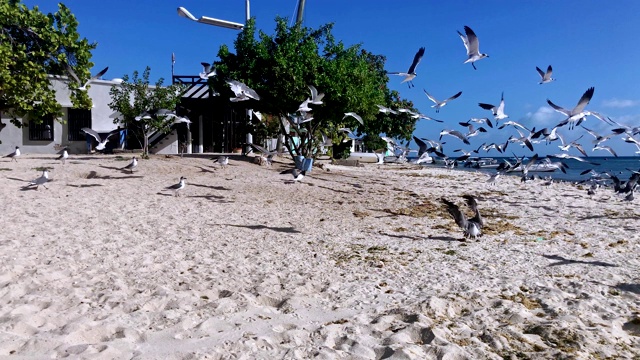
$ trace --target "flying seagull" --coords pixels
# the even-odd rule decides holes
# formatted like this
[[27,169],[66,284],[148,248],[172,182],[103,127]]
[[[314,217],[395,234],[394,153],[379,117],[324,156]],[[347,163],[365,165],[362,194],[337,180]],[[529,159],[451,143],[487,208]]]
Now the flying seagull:
[[420,62],[425,52],[425,48],[421,47],[417,52],[414,57],[413,61],[411,65],[406,73],[400,72],[390,72],[387,74],[393,75],[397,75],[405,77],[401,83],[408,82],[409,88],[414,87],[412,80],[418,75],[415,71],[417,66]]
[[539,67],[535,67],[538,73],[541,77],[541,82],[540,80],[539,84],[543,84],[551,82],[555,80],[552,76],[552,67],[553,66],[549,65],[545,73]]
[[364,125],[363,120],[359,115],[354,112],[346,112],[347,113],[344,113],[343,121],[346,117],[350,117],[349,116],[354,118],[362,125]]
[[167,187],[163,190],[169,190],[174,191],[174,196],[178,196],[180,191],[184,189],[186,185],[185,182],[186,178],[182,176],[181,175],[179,182],[176,184]]
[[61,160],[62,164],[64,165],[66,161],[66,160],[69,156],[68,152],[66,147],[65,147],[62,152],[60,156],[56,159],[59,160]]
[[499,106],[483,103],[479,103],[479,106],[484,109],[492,111],[495,120],[498,121],[509,117],[504,112],[505,103],[504,105],[504,93],[502,93],[501,98],[501,100]]
[[590,101],[594,94],[594,87],[590,87],[592,88],[587,89],[580,99],[575,107],[571,110],[565,109],[555,104],[548,99],[547,98],[547,103],[556,111],[564,114],[567,118],[557,125],[562,126],[568,123],[570,124],[570,129],[573,129],[575,125],[579,125],[589,113],[583,110]]
[[20,146],[16,146],[14,152],[11,153],[3,157],[8,158],[6,157],[11,158],[11,161],[16,161],[17,163],[17,157],[19,157],[21,153],[19,147]]
[[121,170],[129,170],[132,174],[133,172],[133,170],[137,167],[138,161],[137,163],[137,158],[134,156],[132,159],[131,163],[130,163],[126,166],[120,169]]
[[375,105],[379,108],[379,112],[381,112],[387,114],[391,113],[392,114],[397,114],[397,111],[394,110],[384,106],[380,105]]
[[48,182],[49,180],[48,174],[48,170],[45,169],[40,177],[37,178],[29,182],[25,187],[26,188],[30,187],[31,186],[36,186],[36,191],[41,184],[46,189],[48,189],[44,184]]
[[322,99],[323,99],[325,94],[323,93],[319,93],[317,89],[312,85],[307,85],[311,92],[311,96],[309,99],[309,103],[316,105],[320,105],[323,104]]
[[[93,76],[80,87],[76,89],[79,90],[86,91],[88,86],[90,82],[97,79],[101,77],[107,72],[108,68],[108,67],[103,68],[100,72]],[[67,71],[76,83],[81,84],[82,84],[82,82],[76,74],[73,69],[69,64],[66,64],[67,70]]]
[[232,91],[234,92],[235,96],[234,98],[230,98],[231,101],[234,102],[249,100],[249,99],[260,100],[260,96],[252,89],[243,83],[235,80],[230,80],[226,82],[229,84]]
[[481,236],[481,229],[483,225],[483,221],[477,207],[476,199],[470,195],[463,195],[468,205],[474,213],[474,217],[467,219],[466,215],[461,211],[457,205],[442,197],[441,200],[446,206],[449,213],[454,219],[456,223],[463,231],[465,237],[473,237],[476,241],[478,236]]
[[103,151],[105,148],[106,144],[109,140],[110,137],[116,134],[120,134],[121,129],[117,129],[110,132],[103,138],[101,137],[99,133],[92,129],[87,127],[83,127],[85,128],[81,128],[81,131],[88,135],[93,136],[91,137],[95,138],[98,143],[98,144],[95,148],[95,150],[99,151]]
[[209,78],[217,75],[215,67],[212,67],[210,63],[202,62],[201,63],[203,67],[203,71],[199,75],[201,79],[205,79],[206,80]]
[[459,36],[460,36],[467,51],[468,59],[463,63],[471,63],[474,69],[478,70],[477,69],[474,62],[489,56],[488,54],[480,53],[479,50],[479,41],[476,35],[470,27],[464,25],[464,28],[466,35],[464,35],[458,31]]
[[464,142],[465,144],[469,145],[470,143],[466,136],[460,132],[456,130],[449,130],[445,129],[440,132],[440,136],[439,140],[441,140],[443,135],[450,135],[458,138]]
[[442,101],[437,100],[437,99],[432,96],[424,89],[423,90],[426,95],[431,101],[435,103],[435,104],[430,107],[435,108],[436,112],[437,113],[438,113],[441,107],[445,106],[448,102],[457,98],[462,94],[462,91],[459,92],[447,99]]

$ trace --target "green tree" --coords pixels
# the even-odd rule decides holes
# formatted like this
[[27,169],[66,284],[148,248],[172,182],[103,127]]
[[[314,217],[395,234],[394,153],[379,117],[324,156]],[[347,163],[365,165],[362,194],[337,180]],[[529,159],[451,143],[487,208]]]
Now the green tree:
[[114,119],[114,124],[123,124],[143,145],[143,157],[148,156],[149,137],[158,131],[168,132],[175,119],[173,115],[157,112],[162,109],[174,110],[179,102],[184,87],[178,83],[165,87],[163,86],[164,78],[158,79],[155,85],[151,85],[149,80],[151,68],[147,66],[140,77],[138,71],[134,71],[130,81],[128,74],[122,77],[122,83],[112,86],[110,90],[111,101],[109,107],[120,114]]
[[[61,116],[61,108],[55,99],[55,93],[51,86],[51,75],[68,75],[67,66],[70,66],[81,80],[89,80],[92,65],[91,52],[97,45],[81,37],[77,31],[78,23],[75,17],[65,5],[59,3],[59,9],[56,13],[42,14],[36,6],[31,10],[17,0],[0,0],[0,111],[13,117],[11,122],[20,127],[22,123],[18,118],[27,117],[32,121],[39,122],[46,115]],[[92,104],[86,92],[76,89],[82,85],[71,82],[67,85],[72,89],[71,100],[76,108],[90,108]]]
[[[412,105],[402,100],[387,88],[388,77],[384,69],[385,57],[367,52],[361,45],[346,46],[331,34],[333,25],[329,24],[313,29],[296,25],[288,28],[286,19],[277,17],[275,34],[269,35],[261,31],[256,38],[255,18],[250,20],[234,42],[235,53],[231,53],[226,45],[222,45],[218,52],[219,61],[215,63],[218,76],[210,79],[213,86],[224,96],[231,94],[224,81],[231,79],[241,81],[256,91],[262,98],[258,101],[241,102],[233,105],[251,107],[265,114],[271,114],[283,119],[296,112],[300,104],[311,95],[308,85],[312,85],[325,94],[322,105],[311,105],[313,120],[300,125],[298,130],[286,132],[287,120],[281,121],[281,130],[287,140],[285,144],[291,155],[313,156],[318,147],[321,132],[333,139],[341,127],[358,128],[359,132],[384,133],[388,136],[408,138],[415,127],[415,120],[407,116],[401,121],[379,112],[376,104],[391,106],[401,102],[405,105]],[[353,117],[344,117],[344,112],[355,112],[362,117],[365,125],[360,125]],[[301,140],[295,144],[292,140],[293,136],[298,136]]]

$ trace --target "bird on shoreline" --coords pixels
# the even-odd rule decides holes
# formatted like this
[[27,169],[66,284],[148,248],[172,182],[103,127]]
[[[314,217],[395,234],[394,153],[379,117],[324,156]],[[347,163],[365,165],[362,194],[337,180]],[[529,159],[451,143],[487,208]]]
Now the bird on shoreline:
[[18,158],[21,154],[19,147],[20,146],[16,146],[14,152],[11,153],[3,157],[7,158],[11,158],[11,161],[16,161],[17,163],[17,156]]
[[186,183],[185,182],[186,178],[182,176],[181,175],[179,182],[176,184],[167,187],[163,190],[169,190],[174,191],[174,196],[179,196],[179,192],[185,188],[186,187]]
[[466,215],[461,211],[457,205],[443,197],[440,201],[446,205],[448,213],[452,216],[456,223],[463,231],[465,238],[472,237],[477,241],[477,237],[482,235],[483,220],[478,210],[476,199],[471,195],[462,195],[468,205],[474,213],[474,217],[468,219]]
[[400,72],[388,72],[388,74],[393,75],[403,76],[404,78],[401,83],[408,83],[409,88],[414,87],[412,80],[418,75],[415,71],[417,66],[420,62],[425,52],[425,48],[421,47],[417,52],[414,57],[413,61],[411,65],[406,73]]
[[130,163],[126,166],[120,169],[121,170],[129,170],[132,174],[133,172],[133,171],[137,166],[138,165],[137,158],[134,156],[132,159],[131,163]]
[[472,29],[467,26],[464,26],[465,34],[460,33],[462,32],[457,31],[467,51],[468,59],[464,62],[465,64],[470,62],[475,70],[477,69],[474,63],[479,60],[490,56],[487,54],[479,52],[479,42],[478,38]]

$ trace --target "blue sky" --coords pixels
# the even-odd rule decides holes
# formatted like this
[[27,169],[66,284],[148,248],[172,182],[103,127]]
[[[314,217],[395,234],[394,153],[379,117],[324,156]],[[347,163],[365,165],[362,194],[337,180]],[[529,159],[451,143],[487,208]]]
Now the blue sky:
[[[595,87],[595,95],[587,108],[607,115],[624,124],[640,127],[640,50],[636,36],[640,1],[628,0],[606,2],[591,0],[579,1],[448,1],[306,0],[304,25],[315,28],[330,21],[334,23],[334,35],[348,45],[360,43],[369,51],[387,56],[387,71],[406,71],[419,47],[425,46],[426,53],[417,69],[418,77],[414,80],[415,88],[409,89],[397,76],[390,76],[389,88],[398,90],[404,98],[410,99],[422,113],[443,120],[444,124],[419,120],[415,136],[437,139],[444,128],[466,131],[457,123],[473,117],[491,116],[490,112],[479,108],[478,102],[497,104],[503,91],[509,120],[518,121],[529,127],[552,127],[564,117],[547,106],[546,98],[565,108],[573,108],[582,94],[590,87]],[[214,62],[220,44],[232,46],[238,31],[197,23],[178,16],[176,8],[182,5],[197,17],[206,16],[242,23],[245,17],[245,0],[176,1],[168,0],[105,1],[67,0],[66,4],[78,18],[80,35],[99,45],[93,53],[94,72],[108,65],[110,70],[104,78],[116,78],[150,66],[152,78],[163,77],[168,84],[171,77],[171,53],[176,55],[175,73],[181,75],[195,75],[201,71],[200,61]],[[256,17],[258,28],[272,34],[276,15],[294,19],[297,0],[251,1],[251,15]],[[480,40],[480,50],[491,57],[476,62],[477,70],[464,63],[466,52],[456,30],[462,31],[465,25],[472,28]],[[476,148],[484,142],[503,142],[516,132],[509,128],[494,130],[473,138],[467,149]],[[448,104],[436,115],[422,89],[443,100],[461,90],[462,96]],[[606,142],[621,155],[635,155],[636,146],[621,141],[618,137]],[[556,82],[540,85],[535,67],[545,68],[552,64]],[[604,135],[611,127],[590,116],[583,125]],[[37,4],[44,13],[57,10],[57,1],[23,1],[29,8]],[[551,145],[538,144],[534,150],[540,154],[560,153],[555,142]],[[580,141],[592,156],[607,156],[607,152],[590,150],[592,137],[587,134]],[[559,131],[569,142],[584,133],[582,129],[569,130],[564,126]],[[445,153],[464,146],[455,138],[445,137]],[[532,154],[511,143],[510,148],[520,154]],[[573,148],[571,154],[578,155]]]

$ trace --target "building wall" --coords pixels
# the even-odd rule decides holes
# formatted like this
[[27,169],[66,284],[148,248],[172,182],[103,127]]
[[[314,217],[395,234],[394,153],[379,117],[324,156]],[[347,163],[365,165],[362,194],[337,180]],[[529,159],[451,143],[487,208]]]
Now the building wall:
[[[52,77],[51,82],[56,94],[56,99],[62,107],[63,116],[53,123],[53,141],[35,141],[29,140],[28,127],[18,128],[10,122],[7,116],[2,113],[2,122],[8,125],[0,133],[0,155],[11,153],[18,145],[23,154],[38,153],[44,153],[53,154],[58,152],[61,147],[68,146],[71,153],[87,153],[86,141],[68,141],[68,128],[66,123],[68,114],[67,109],[72,107],[70,99],[70,93],[63,79]],[[111,101],[109,93],[111,87],[119,82],[104,80],[93,80],[88,90],[88,94],[94,104],[91,113],[92,123],[91,128],[100,133],[112,131],[119,126],[112,121],[119,115],[107,106]],[[28,123],[29,119],[24,119],[24,123]]]

